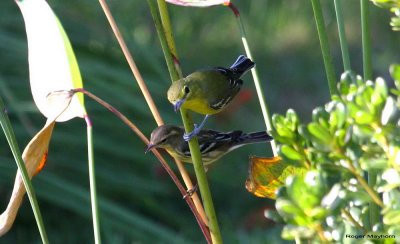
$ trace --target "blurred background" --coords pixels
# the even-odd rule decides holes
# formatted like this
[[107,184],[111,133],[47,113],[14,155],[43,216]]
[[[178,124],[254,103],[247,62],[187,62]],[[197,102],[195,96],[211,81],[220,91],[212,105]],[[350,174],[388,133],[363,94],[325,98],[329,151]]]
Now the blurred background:
[[[204,239],[192,214],[173,183],[153,155],[144,153],[145,146],[116,116],[86,97],[86,107],[94,125],[94,141],[103,243],[204,243]],[[284,113],[290,108],[295,109],[304,121],[309,121],[313,108],[324,105],[330,98],[310,1],[233,1],[241,13],[271,114]],[[52,0],[48,2],[60,19],[73,45],[83,77],[85,88],[110,103],[126,115],[148,136],[156,125],[97,1],[60,1]],[[83,120],[75,119],[66,123],[57,124],[53,134],[46,168],[35,178],[33,182],[51,243],[94,243],[89,196],[86,144],[86,127]],[[249,155],[272,156],[269,145],[256,144],[241,148],[224,157],[209,171],[208,175],[222,234],[226,243],[281,243],[280,232],[281,226],[263,218],[263,211],[274,207],[273,200],[258,198],[247,192],[244,186],[247,176]],[[221,6],[206,8],[189,8],[169,6],[178,51],[184,75],[200,68],[230,65],[243,50],[235,18],[228,8]],[[21,150],[44,124],[46,119],[36,109],[30,92],[26,36],[22,16],[14,1],[0,1],[0,94],[4,100]],[[174,112],[166,97],[166,92],[171,82],[146,1],[108,1],[116,20],[157,105],[166,123],[181,124],[180,116]],[[245,75],[243,90],[227,110],[209,120],[208,128],[227,131],[239,129],[249,132],[265,129],[251,75]],[[400,61],[399,48],[399,34],[390,30],[390,12],[371,5],[371,15],[374,77],[381,76],[391,81],[388,70],[389,65]],[[354,71],[362,75],[361,35],[359,1],[343,1],[347,37],[350,45],[351,63]],[[26,196],[12,229],[0,239],[0,243],[41,243],[40,238],[29,202]],[[0,136],[0,211],[5,210],[11,193],[16,170],[16,165],[4,136]],[[321,1],[323,7],[338,79],[343,72],[333,1]],[[192,166],[187,164],[188,171],[193,173]],[[194,116],[197,122],[202,117]]]

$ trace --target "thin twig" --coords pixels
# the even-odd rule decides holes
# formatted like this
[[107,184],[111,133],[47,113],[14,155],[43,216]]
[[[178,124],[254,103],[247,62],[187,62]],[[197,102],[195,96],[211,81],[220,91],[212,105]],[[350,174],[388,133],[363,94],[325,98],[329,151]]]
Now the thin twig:
[[111,13],[105,0],[99,0],[100,3],[112,29],[127,61],[136,80],[151,111],[158,125],[162,125],[164,123],[158,110],[141,75],[132,56],[132,55],[127,46]]
[[[164,124],[161,116],[156,106],[146,85],[135,63],[131,53],[128,48],[120,31],[105,0],[99,0],[100,3],[107,18],[117,40],[130,67],[133,74],[137,81],[140,88],[156,122],[158,126]],[[184,166],[180,161],[175,159],[176,164],[187,189],[193,189],[193,184]],[[207,224],[208,222],[204,210],[199,197],[197,193],[192,194],[192,198],[199,213],[203,220]],[[177,58],[174,59],[177,60]]]
[[[256,90],[260,105],[262,113],[265,123],[267,131],[274,129],[272,127],[271,118],[264,94],[259,77],[258,76],[257,67],[254,67],[251,71]],[[244,26],[241,19],[240,13],[236,6],[229,2],[228,4],[224,4],[231,9],[235,16],[238,24],[241,35],[242,42],[246,53],[247,57],[254,61],[251,52],[250,48],[248,44],[245,31]],[[278,152],[277,147],[275,140],[271,140],[270,142],[273,154],[275,157],[278,156]]]
[[96,244],[101,244],[100,224],[98,206],[98,201],[96,186],[95,169],[95,165],[93,147],[92,123],[88,115],[85,115],[84,118],[86,122],[87,126],[87,130],[88,152],[88,159],[90,191],[91,204],[92,212],[92,216],[94,235],[94,239]]
[[356,227],[360,229],[365,233],[366,233],[366,231],[363,226],[354,219],[350,212],[345,209],[341,209],[342,214]]
[[[220,231],[212,197],[201,156],[197,137],[194,138],[188,142],[197,181],[204,205],[204,209],[207,215],[211,235],[212,243],[217,244],[222,243],[222,237]],[[158,7],[155,0],[148,0],[149,7],[154,21],[161,44],[171,78],[172,83],[173,82],[181,78],[179,63],[177,60],[177,55],[174,56],[169,46],[175,44],[172,34],[165,32],[172,29],[169,25],[169,17],[167,13],[167,6],[165,0],[157,0]],[[187,133],[193,130],[193,122],[189,116],[187,110],[181,108],[180,110],[183,124],[186,132]]]
[[[72,90],[72,92],[79,92],[83,93],[97,102],[106,108],[113,113],[120,119],[129,127],[133,130],[136,135],[147,145],[149,144],[148,138],[142,133],[138,127],[134,124],[124,115],[111,105],[88,91],[82,88],[77,88]],[[156,148],[151,150],[175,183],[183,197],[187,195],[187,191],[185,189],[182,185],[178,178],[165,160],[157,150]],[[189,206],[195,217],[207,241],[211,244],[211,239],[210,234],[208,228],[203,221],[193,202],[193,200],[189,197],[184,197],[185,200]]]

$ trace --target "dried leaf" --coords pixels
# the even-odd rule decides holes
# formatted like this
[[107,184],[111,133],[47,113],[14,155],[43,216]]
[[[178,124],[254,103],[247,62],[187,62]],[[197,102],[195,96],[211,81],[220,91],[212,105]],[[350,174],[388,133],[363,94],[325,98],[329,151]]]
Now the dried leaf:
[[[74,94],[66,90],[54,93],[49,96],[49,99],[52,100],[51,104],[54,104],[58,108],[52,111],[58,111],[58,114],[52,113],[46,123],[42,130],[37,133],[28,144],[24,150],[22,155],[29,177],[31,178],[40,172],[46,164],[49,143],[56,120],[68,107]],[[12,194],[6,210],[0,215],[0,236],[4,235],[11,228],[26,191],[20,172],[18,170],[16,177]]]
[[256,196],[274,199],[276,198],[276,191],[284,184],[287,177],[294,174],[302,174],[306,171],[302,168],[295,167],[282,161],[281,157],[258,157],[252,156],[250,158],[249,175],[246,181],[245,185],[247,190],[252,193]]
[[[48,94],[55,91],[64,90],[70,90],[74,88],[82,87],[82,81],[78,65],[69,40],[61,24],[45,0],[21,0],[16,1],[21,10],[25,23],[27,35],[29,64],[30,82],[32,94],[36,105],[40,111],[45,117],[49,118],[54,114],[59,114],[51,110],[56,107],[48,105],[46,98]],[[82,94],[78,94],[71,100],[71,105],[57,120],[58,122],[65,121],[75,117],[82,117],[86,114],[84,106]]]
[[[43,159],[45,157],[47,157],[47,152],[49,143],[55,123],[54,119],[53,121],[48,122],[41,131],[36,134],[26,147],[22,155],[24,161],[30,178],[41,170],[40,167],[45,166],[40,164],[44,164]],[[16,177],[12,194],[10,200],[6,209],[0,216],[0,236],[4,235],[11,227],[14,221],[19,208],[21,204],[26,191],[25,187],[23,183],[22,178],[18,170]]]
[[207,7],[209,6],[222,4],[225,5],[229,5],[230,1],[231,0],[165,0],[168,2],[177,5],[195,7]]

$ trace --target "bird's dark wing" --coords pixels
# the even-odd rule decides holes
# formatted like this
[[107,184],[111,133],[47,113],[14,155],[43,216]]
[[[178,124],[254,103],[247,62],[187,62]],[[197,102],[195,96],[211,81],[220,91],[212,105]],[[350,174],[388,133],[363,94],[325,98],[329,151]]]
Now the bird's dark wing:
[[240,79],[236,79],[233,74],[231,70],[225,68],[219,67],[215,69],[220,73],[226,77],[222,80],[227,80],[227,84],[225,85],[225,89],[220,89],[222,88],[221,86],[219,90],[218,88],[219,94],[214,94],[213,99],[209,101],[209,107],[215,110],[219,110],[225,107],[237,94],[240,90],[243,83],[244,82]]
[[211,152],[215,150],[220,150],[223,148],[228,148],[237,141],[243,133],[240,131],[234,131],[226,133],[223,133],[211,130],[205,130],[201,132],[203,132],[198,135],[198,139],[200,147],[200,150],[201,154],[205,154]]

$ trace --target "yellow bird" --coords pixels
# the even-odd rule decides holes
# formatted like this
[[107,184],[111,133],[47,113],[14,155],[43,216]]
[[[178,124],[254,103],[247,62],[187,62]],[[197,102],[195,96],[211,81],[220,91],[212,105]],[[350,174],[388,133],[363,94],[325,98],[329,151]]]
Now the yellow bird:
[[240,78],[248,71],[255,66],[255,63],[243,55],[240,55],[230,68],[216,67],[216,68],[197,71],[180,80],[174,81],[167,93],[168,99],[174,106],[175,112],[181,108],[189,109],[197,113],[206,115],[199,127],[195,124],[195,128],[191,133],[183,135],[186,142],[199,133],[201,129],[204,125],[208,117],[221,111],[226,107],[239,92],[243,82]]

